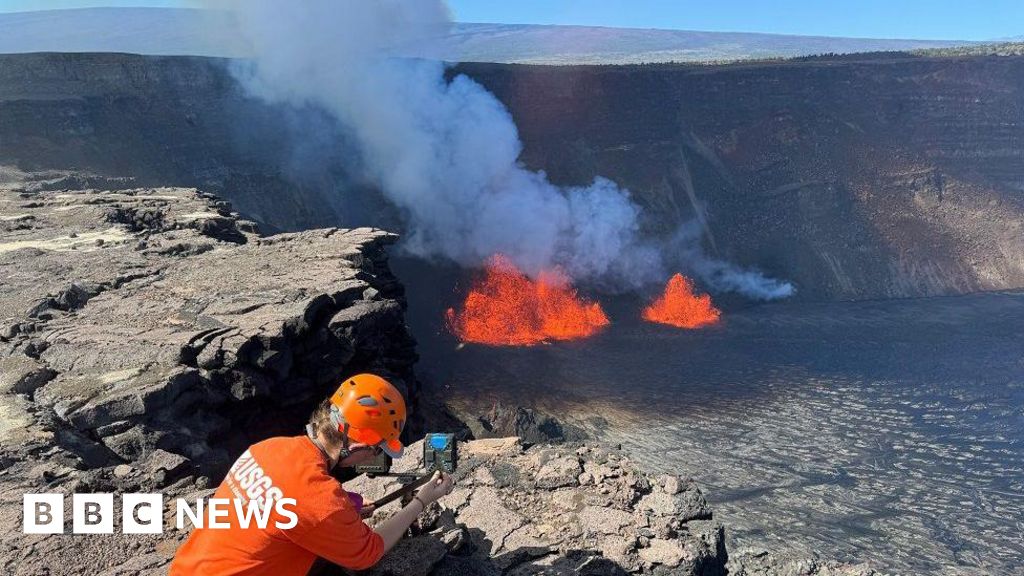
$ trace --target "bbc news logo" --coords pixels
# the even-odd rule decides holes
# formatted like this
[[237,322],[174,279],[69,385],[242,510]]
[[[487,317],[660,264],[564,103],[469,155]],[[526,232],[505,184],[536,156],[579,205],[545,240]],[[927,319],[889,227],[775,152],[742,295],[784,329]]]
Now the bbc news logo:
[[[265,530],[270,524],[283,531],[297,526],[298,518],[294,510],[296,499],[282,498],[270,501],[271,505],[265,506],[263,501],[221,498],[197,499],[193,504],[185,499],[175,499],[175,528],[183,531],[187,525],[197,528],[224,529],[233,527],[232,513],[240,528],[256,527]],[[120,532],[127,534],[158,534],[164,532],[164,495],[157,493],[128,493],[120,496]],[[72,534],[114,534],[114,520],[118,510],[112,493],[72,494],[71,503]],[[23,532],[27,534],[65,534],[65,495],[58,493],[23,494]],[[272,512],[278,517],[271,523]]]

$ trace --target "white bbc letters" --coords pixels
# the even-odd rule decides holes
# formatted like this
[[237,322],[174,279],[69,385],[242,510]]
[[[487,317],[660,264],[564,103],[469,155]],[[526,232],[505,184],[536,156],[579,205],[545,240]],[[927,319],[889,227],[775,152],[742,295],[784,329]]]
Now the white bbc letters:
[[[126,493],[121,495],[120,507],[115,507],[114,493],[76,493],[71,495],[72,534],[114,534],[115,515],[120,514],[120,531],[125,534],[159,534],[164,532],[164,496],[158,493]],[[241,527],[246,528],[252,525],[263,530],[267,527],[273,510],[284,519],[274,521],[274,526],[282,530],[294,528],[299,520],[294,508],[297,502],[292,498],[276,498],[264,502],[263,507],[257,502],[223,498],[196,499],[194,511],[188,501],[178,498],[175,503],[177,530],[185,529],[185,517],[197,528],[227,529],[233,526],[230,520],[232,507],[237,514]],[[23,532],[27,534],[64,534],[64,494],[59,493],[23,494]]]
[[208,518],[207,527],[214,529],[221,529],[230,528],[230,522],[218,520],[221,518],[228,518],[230,514],[231,499],[219,498],[210,498],[208,502]]
[[126,534],[158,534],[163,532],[163,494],[154,494],[123,494],[122,499],[122,531]]
[[27,534],[59,534],[64,532],[64,498],[62,494],[24,494],[23,503],[23,532]]
[[113,521],[115,513],[113,494],[86,493],[72,495],[73,532],[79,534],[108,534],[113,533]]

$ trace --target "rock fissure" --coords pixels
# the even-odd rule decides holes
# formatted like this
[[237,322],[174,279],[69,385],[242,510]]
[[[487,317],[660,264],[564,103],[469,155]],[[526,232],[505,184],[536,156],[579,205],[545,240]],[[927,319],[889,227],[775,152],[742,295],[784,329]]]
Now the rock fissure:
[[[15,242],[58,234],[82,238],[113,220],[137,237],[139,242],[97,243],[84,252],[63,247],[17,249],[1,253],[0,268],[12,270],[10,308],[5,310],[3,389],[44,410],[27,433],[55,437],[65,461],[86,472],[80,479],[93,487],[153,484],[139,474],[113,478],[103,469],[119,463],[141,468],[158,453],[173,454],[185,462],[163,481],[220,473],[238,446],[276,432],[298,433],[313,404],[343,374],[369,369],[385,373],[413,394],[414,345],[403,324],[401,293],[387,268],[384,248],[395,236],[379,230],[364,229],[338,234],[315,231],[258,239],[250,226],[214,197],[186,189],[125,189],[116,194],[92,190],[52,192],[39,186],[0,190],[0,213],[11,203],[31,212],[33,226],[16,232]],[[216,249],[170,257],[160,249],[199,238],[210,238]],[[75,280],[56,291],[50,287],[54,267]],[[51,218],[54,208],[69,205],[77,209]],[[349,259],[322,259],[320,254],[348,254]],[[251,425],[255,413],[264,417],[260,426]],[[23,198],[30,197],[35,207],[23,208]],[[212,228],[195,223],[205,220],[218,223]],[[34,302],[30,305],[17,311],[17,302]],[[11,461],[27,460],[13,451]]]

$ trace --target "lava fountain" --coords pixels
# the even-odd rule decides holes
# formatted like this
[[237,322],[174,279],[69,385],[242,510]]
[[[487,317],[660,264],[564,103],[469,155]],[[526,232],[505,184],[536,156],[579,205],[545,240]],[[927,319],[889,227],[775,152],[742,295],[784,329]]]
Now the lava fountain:
[[695,295],[692,281],[678,273],[671,277],[666,285],[664,292],[642,311],[642,316],[644,320],[675,326],[681,328],[692,329],[715,324],[720,320],[720,311],[713,305],[709,295]]
[[461,341],[493,345],[516,346],[531,346],[549,340],[568,340],[584,338],[592,335],[610,323],[600,304],[582,299],[563,273],[557,270],[542,271],[535,280],[525,276],[506,256],[496,255],[488,260],[483,275],[474,285],[465,299],[461,312],[449,307],[446,314],[449,328]]

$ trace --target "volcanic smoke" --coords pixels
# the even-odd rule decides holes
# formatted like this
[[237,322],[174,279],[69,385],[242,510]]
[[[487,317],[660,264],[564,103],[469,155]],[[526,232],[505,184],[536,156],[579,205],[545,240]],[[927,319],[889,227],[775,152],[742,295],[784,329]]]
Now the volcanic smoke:
[[671,325],[681,328],[692,329],[718,323],[720,318],[720,311],[713,305],[709,295],[695,295],[692,281],[678,273],[670,278],[662,294],[643,310],[642,315],[643,319],[653,322]]
[[[293,111],[320,109],[334,117],[344,132],[347,168],[362,183],[377,188],[397,209],[404,223],[402,249],[420,257],[446,259],[468,267],[478,267],[494,254],[502,254],[535,280],[541,271],[558,268],[575,282],[588,282],[613,291],[641,289],[664,277],[670,253],[711,286],[765,300],[791,295],[791,286],[703,255],[701,235],[682,230],[671,251],[641,232],[641,209],[628,190],[601,176],[575,186],[556,186],[543,171],[529,170],[519,161],[523,146],[510,111],[491,93],[466,74],[447,74],[445,62],[403,56],[403,47],[430,42],[448,33],[452,22],[445,0],[303,0],[205,0],[215,7],[230,9],[238,25],[232,28],[252,58],[232,62],[230,69],[250,94],[271,102],[287,104]],[[320,134],[304,124],[302,150],[335,137],[329,129]]]
[[556,269],[541,271],[534,280],[522,273],[505,255],[495,255],[488,260],[483,277],[476,283],[467,296],[461,311],[447,309],[448,328],[462,341],[494,345],[530,346],[549,340],[570,340],[592,336],[610,322],[599,304],[582,299],[570,284],[566,276]]

